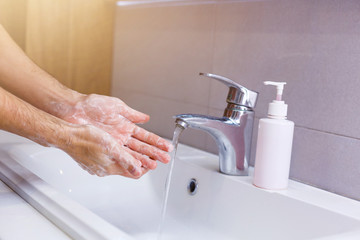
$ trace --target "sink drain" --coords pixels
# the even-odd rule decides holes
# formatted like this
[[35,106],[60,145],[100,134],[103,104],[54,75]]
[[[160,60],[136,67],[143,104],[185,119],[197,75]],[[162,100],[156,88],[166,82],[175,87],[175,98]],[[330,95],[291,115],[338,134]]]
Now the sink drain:
[[190,179],[190,180],[187,187],[188,193],[191,195],[195,195],[197,191],[198,187],[198,183],[196,179],[194,178]]

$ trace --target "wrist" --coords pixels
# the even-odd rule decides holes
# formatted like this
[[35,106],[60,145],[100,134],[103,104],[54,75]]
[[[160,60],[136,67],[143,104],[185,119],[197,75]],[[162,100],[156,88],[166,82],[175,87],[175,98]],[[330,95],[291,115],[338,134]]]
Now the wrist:
[[77,135],[81,133],[83,127],[80,125],[72,124],[67,122],[60,119],[59,118],[59,123],[55,125],[57,125],[57,130],[53,132],[56,133],[55,136],[46,136],[47,142],[49,146],[53,146],[58,148],[67,152],[68,149],[74,144],[73,142]]
[[48,102],[45,111],[53,115],[62,119],[70,113],[72,112],[75,106],[78,102],[83,101],[86,97],[87,95],[79,93],[79,92],[67,88],[51,96],[51,98]]

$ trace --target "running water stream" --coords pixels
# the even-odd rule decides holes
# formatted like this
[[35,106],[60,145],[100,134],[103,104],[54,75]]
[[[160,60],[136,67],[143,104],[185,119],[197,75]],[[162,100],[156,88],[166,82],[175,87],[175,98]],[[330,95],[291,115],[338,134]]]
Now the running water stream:
[[178,142],[180,135],[184,129],[185,128],[177,124],[175,129],[174,132],[172,143],[174,147],[174,149],[172,153],[170,165],[170,169],[167,177],[165,187],[165,191],[162,209],[161,217],[158,229],[157,240],[161,240],[162,236],[163,226],[166,213],[168,198],[171,182],[172,174],[175,161],[176,157]]

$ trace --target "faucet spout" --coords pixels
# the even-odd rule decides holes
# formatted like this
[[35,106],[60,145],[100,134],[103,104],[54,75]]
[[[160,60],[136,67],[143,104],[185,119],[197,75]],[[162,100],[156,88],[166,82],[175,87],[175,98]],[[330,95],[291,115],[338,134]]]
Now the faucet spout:
[[206,132],[211,135],[216,142],[219,150],[219,158],[220,172],[230,175],[248,175],[248,164],[250,160],[250,156],[252,133],[254,118],[254,113],[253,109],[256,104],[258,93],[249,89],[248,89],[234,81],[225,77],[209,73],[200,73],[201,76],[205,76],[216,80],[224,84],[230,88],[227,97],[227,105],[222,118],[195,114],[183,114],[175,116],[177,126],[181,126],[183,128],[189,128],[198,129]]
[[250,143],[252,129],[253,115],[244,113],[241,117],[241,121],[237,122],[230,118],[224,117],[219,118],[210,116],[194,114],[183,114],[175,116],[176,120],[176,124],[180,125],[185,128],[189,128],[198,129],[206,132],[211,135],[217,144],[219,152],[219,160],[220,172],[230,175],[248,175],[248,165],[250,154],[250,149],[251,141]]

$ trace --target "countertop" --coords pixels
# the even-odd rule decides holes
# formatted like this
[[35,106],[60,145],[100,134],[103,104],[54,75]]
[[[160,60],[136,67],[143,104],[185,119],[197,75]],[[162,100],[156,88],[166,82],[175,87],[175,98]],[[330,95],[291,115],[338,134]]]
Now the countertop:
[[54,240],[67,240],[71,238],[59,229],[30,205],[11,189],[0,180],[0,240],[16,240],[20,239],[35,240],[49,239]]

